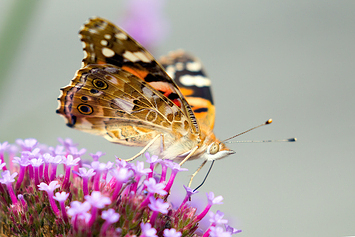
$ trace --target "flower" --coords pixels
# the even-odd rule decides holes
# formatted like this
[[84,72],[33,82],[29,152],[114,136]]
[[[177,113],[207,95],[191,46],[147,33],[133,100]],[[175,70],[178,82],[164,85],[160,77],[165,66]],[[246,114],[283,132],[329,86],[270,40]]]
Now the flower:
[[121,25],[131,36],[145,47],[151,49],[158,45],[167,35],[169,26],[168,21],[162,14],[164,5],[166,1],[162,0],[128,0],[127,3],[126,16],[123,20]]
[[143,221],[140,225],[141,229],[141,233],[142,232],[140,236],[143,237],[157,237],[156,232],[157,234],[157,230],[154,228],[151,227],[153,226],[149,223],[143,223]]
[[[199,227],[199,222],[207,213],[212,205],[221,204],[223,198],[211,192],[207,194],[207,204],[205,208],[200,214],[196,214],[196,208],[192,206],[189,200],[192,194],[198,193],[186,187],[186,196],[176,208],[168,201],[170,195],[174,195],[170,188],[174,183],[175,178],[178,172],[187,170],[170,161],[164,161],[155,156],[146,155],[150,168],[145,168],[146,164],[140,161],[135,164],[116,159],[116,162],[100,163],[97,158],[103,153],[99,152],[91,156],[93,160],[89,166],[85,165],[82,156],[76,157],[69,151],[77,151],[71,139],[61,140],[63,146],[56,146],[56,150],[44,148],[34,138],[18,141],[20,154],[16,154],[16,149],[4,150],[4,158],[12,158],[6,161],[9,169],[2,171],[0,181],[0,192],[1,196],[0,221],[5,235],[28,236],[39,234],[45,236],[47,232],[57,236],[129,236],[152,237],[161,236],[168,237],[195,236]],[[226,225],[228,221],[223,219],[223,213],[217,210],[216,214],[210,213],[209,217],[211,225],[207,230],[201,232],[206,236],[228,236],[241,231]],[[57,174],[55,169],[64,167],[65,175]],[[155,165],[159,162],[163,166],[162,170],[158,172]],[[5,167],[5,159],[0,164],[0,169]],[[67,148],[64,153],[60,147]],[[7,147],[14,146],[7,143]],[[12,169],[19,170],[19,174]]]
[[172,229],[165,229],[164,232],[164,237],[180,237],[181,235],[181,233],[176,231],[173,227]]

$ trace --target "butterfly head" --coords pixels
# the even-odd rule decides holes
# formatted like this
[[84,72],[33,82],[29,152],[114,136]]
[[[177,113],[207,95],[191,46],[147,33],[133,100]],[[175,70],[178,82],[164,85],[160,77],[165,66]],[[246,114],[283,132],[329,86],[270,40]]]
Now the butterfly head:
[[216,160],[221,159],[227,156],[235,153],[235,151],[231,150],[225,146],[225,144],[217,140],[218,141],[214,141],[207,147],[204,155],[206,159],[211,160]]

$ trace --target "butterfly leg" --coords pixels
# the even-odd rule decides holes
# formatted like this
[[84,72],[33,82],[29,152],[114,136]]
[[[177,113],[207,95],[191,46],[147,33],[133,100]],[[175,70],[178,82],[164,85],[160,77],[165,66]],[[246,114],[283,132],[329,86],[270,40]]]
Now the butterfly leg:
[[191,150],[191,152],[184,158],[185,159],[178,164],[181,166],[182,166],[182,164],[186,162],[195,152],[198,148],[198,146],[197,146],[195,147]]
[[192,174],[189,182],[188,187],[191,187],[191,184],[193,179],[202,168],[207,162],[207,160],[205,160],[196,171]]
[[147,152],[146,151],[160,136],[163,141],[163,136],[164,135],[160,134],[158,135],[151,140],[143,149],[134,156],[130,158],[125,160],[125,161],[129,162],[132,161],[141,155],[145,153],[143,152]]

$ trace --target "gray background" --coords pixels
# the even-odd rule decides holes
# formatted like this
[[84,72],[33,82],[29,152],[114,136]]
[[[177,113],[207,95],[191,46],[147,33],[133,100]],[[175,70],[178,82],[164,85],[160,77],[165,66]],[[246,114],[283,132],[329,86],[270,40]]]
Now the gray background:
[[[181,0],[167,2],[163,13],[170,23],[170,34],[153,55],[157,57],[177,48],[183,48],[195,54],[201,59],[212,82],[216,109],[215,133],[222,140],[271,118],[275,123],[242,136],[238,140],[280,139],[296,136],[298,143],[229,144],[238,153],[223,160],[217,161],[206,183],[200,190],[203,202],[205,193],[211,191],[224,197],[224,204],[213,208],[224,212],[234,227],[242,229],[240,236],[342,236],[355,235],[354,144],[354,114],[355,1],[228,1]],[[118,24],[125,12],[124,1],[33,1],[32,16],[27,19],[14,19],[12,10],[15,2],[1,0],[0,5],[0,33],[5,34],[11,18],[13,41],[20,41],[18,49],[6,51],[7,45],[2,45],[1,63],[6,66],[0,75],[2,80],[0,95],[0,141],[14,142],[16,138],[34,137],[43,143],[55,146],[57,137],[70,137],[91,152],[107,151],[106,160],[113,160],[115,155],[126,158],[136,153],[138,149],[111,144],[102,138],[86,134],[66,127],[62,118],[55,113],[59,88],[67,85],[80,65],[83,54],[77,33],[81,25],[91,16],[101,16]],[[188,177],[202,161],[188,162],[189,173],[183,173],[178,176],[180,182],[186,184]],[[205,168],[195,181],[195,186],[204,177]],[[23,15],[31,10],[26,8]]]

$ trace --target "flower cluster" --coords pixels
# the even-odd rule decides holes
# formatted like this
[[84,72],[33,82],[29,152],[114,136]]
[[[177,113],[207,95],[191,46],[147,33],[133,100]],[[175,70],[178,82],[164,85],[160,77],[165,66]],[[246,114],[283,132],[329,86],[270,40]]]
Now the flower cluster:
[[[0,184],[0,228],[5,235],[38,236],[130,236],[153,237],[158,236],[173,237],[202,235],[207,236],[230,236],[241,231],[228,226],[222,212],[213,213],[209,211],[212,205],[221,204],[223,198],[212,193],[207,194],[208,204],[200,214],[191,206],[189,201],[195,192],[189,188],[185,187],[187,194],[179,206],[173,206],[168,200],[172,185],[178,172],[186,170],[174,162],[145,154],[150,168],[144,168],[145,163],[138,161],[135,165],[116,158],[115,162],[100,163],[99,158],[104,155],[101,151],[90,155],[93,161],[91,163],[81,159],[87,150],[80,149],[69,139],[59,139],[61,145],[50,147],[40,144],[34,139],[19,140],[14,144],[0,143],[0,167],[1,173]],[[210,227],[206,230],[199,230],[199,223],[208,213],[210,218]],[[57,169],[63,166],[63,175]],[[157,168],[158,163],[162,168]]]

